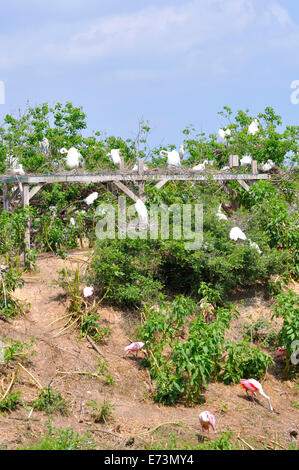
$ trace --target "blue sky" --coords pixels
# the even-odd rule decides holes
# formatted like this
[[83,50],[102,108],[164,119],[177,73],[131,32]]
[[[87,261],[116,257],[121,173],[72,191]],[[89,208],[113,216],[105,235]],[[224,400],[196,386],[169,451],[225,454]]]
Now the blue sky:
[[98,130],[126,138],[136,136],[139,118],[149,119],[152,130],[152,144],[181,144],[183,127],[192,123],[199,131],[216,132],[225,122],[217,113],[226,104],[234,110],[249,108],[253,116],[268,106],[273,106],[283,118],[284,123],[299,125],[299,106],[290,103],[291,82],[299,79],[299,0],[121,0],[53,0],[49,1],[31,0],[21,1],[11,0],[1,4],[0,49],[0,81],[5,81],[6,103],[0,106],[0,121],[6,113],[15,113],[20,108],[24,108],[28,100],[33,105],[43,102],[71,101],[76,105],[82,105],[88,117],[89,133]]

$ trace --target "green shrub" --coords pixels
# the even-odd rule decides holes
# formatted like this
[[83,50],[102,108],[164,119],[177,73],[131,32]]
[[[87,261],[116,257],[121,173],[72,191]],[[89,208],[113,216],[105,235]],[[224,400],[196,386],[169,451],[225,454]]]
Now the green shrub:
[[258,379],[264,376],[269,366],[274,364],[274,363],[270,355],[263,352],[256,347],[251,345],[248,341],[244,340],[234,344],[228,341],[225,349],[228,355],[225,363],[223,367],[222,378],[223,382],[227,384],[231,382],[238,383],[243,378],[249,378],[253,377]]
[[37,352],[35,350],[31,351],[32,347],[35,345],[36,341],[32,338],[29,344],[24,341],[23,342],[6,337],[2,339],[4,343],[4,361],[7,365],[10,361],[19,360],[23,360],[28,361],[28,356],[29,354],[33,355]]
[[20,391],[16,391],[16,392],[9,393],[5,398],[1,399],[0,400],[0,412],[4,412],[11,411],[16,409],[18,405],[22,403],[20,399],[21,392]]
[[299,340],[299,295],[290,289],[282,292],[276,297],[276,301],[273,307],[274,312],[273,317],[281,317],[283,320],[283,325],[278,335],[278,341],[280,346],[284,346],[286,349],[286,364],[285,373],[287,377],[290,375],[291,371],[295,369],[291,363],[291,356],[298,347],[293,343]]
[[126,239],[124,240],[98,241],[96,247],[93,260],[92,261],[93,277],[92,281],[98,288],[102,288],[103,292],[109,289],[106,298],[111,299],[117,304],[130,306],[140,306],[142,302],[147,302],[155,300],[159,297],[159,292],[162,288],[162,284],[156,279],[156,275],[158,260],[154,253],[156,244],[145,240],[134,240]]
[[76,432],[72,428],[62,429],[58,429],[54,428],[50,425],[48,425],[48,430],[44,433],[40,435],[40,441],[29,446],[21,448],[20,450],[90,450],[95,448],[96,444],[90,436],[88,432],[82,435]]
[[93,408],[94,412],[92,414],[92,418],[93,416],[95,422],[98,423],[106,423],[112,419],[113,417],[113,413],[114,407],[109,400],[104,400],[103,404],[99,405],[96,401],[89,401],[88,400],[87,405]]
[[53,390],[50,386],[42,389],[37,399],[32,402],[32,407],[36,410],[40,411],[44,411],[48,414],[55,414],[59,413],[62,415],[68,415],[68,405],[65,399],[61,395],[59,391]]

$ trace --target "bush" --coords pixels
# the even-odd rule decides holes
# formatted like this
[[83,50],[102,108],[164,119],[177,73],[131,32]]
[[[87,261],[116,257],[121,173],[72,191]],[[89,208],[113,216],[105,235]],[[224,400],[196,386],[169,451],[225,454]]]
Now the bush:
[[225,384],[234,383],[238,383],[243,378],[251,378],[253,377],[257,379],[262,378],[265,374],[269,366],[275,364],[269,354],[265,353],[245,340],[234,344],[228,341],[225,348],[227,352],[227,358],[223,367],[222,375],[222,379]]
[[36,410],[40,411],[44,411],[48,414],[55,414],[59,413],[62,415],[68,415],[68,406],[66,400],[61,396],[60,392],[53,390],[50,386],[42,389],[37,399],[32,402],[32,407]]
[[49,423],[48,427],[48,431],[40,435],[40,441],[36,443],[32,444],[28,447],[25,447],[19,450],[89,450],[95,448],[96,444],[91,438],[88,432],[83,435],[81,435],[73,430],[72,428],[63,429],[59,429],[53,428]]
[[95,401],[89,401],[88,400],[87,405],[93,408],[94,412],[92,414],[95,423],[106,423],[112,419],[113,417],[113,413],[114,407],[109,400],[104,400],[104,404],[100,405]]
[[93,270],[92,280],[93,284],[104,291],[108,290],[106,297],[121,305],[134,307],[139,306],[144,302],[149,302],[153,301],[159,297],[159,292],[162,288],[162,284],[156,278],[157,267],[159,260],[155,254],[155,244],[145,240],[134,240],[126,239],[124,240],[98,241],[96,247],[91,266]]
[[288,290],[281,293],[276,297],[276,301],[273,307],[274,312],[273,317],[279,317],[283,318],[283,325],[278,335],[278,343],[286,348],[286,364],[285,373],[287,377],[290,375],[291,371],[295,369],[291,364],[291,356],[298,348],[294,342],[299,340],[299,295],[290,290]]
[[9,394],[4,398],[0,399],[0,412],[4,412],[11,411],[16,409],[18,405],[22,403],[20,399],[21,392],[20,391],[16,391]]

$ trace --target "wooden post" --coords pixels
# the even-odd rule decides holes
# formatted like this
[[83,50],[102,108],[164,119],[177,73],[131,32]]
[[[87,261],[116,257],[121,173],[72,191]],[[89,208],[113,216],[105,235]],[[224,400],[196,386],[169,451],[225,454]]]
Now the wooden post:
[[[22,197],[22,202],[23,208],[29,207],[30,202],[29,195],[29,184],[24,184],[23,182]],[[29,219],[25,232],[25,257],[26,259],[26,251],[29,250],[30,250],[30,227],[31,223]]]
[[252,174],[256,174],[258,173],[257,166],[257,162],[256,160],[252,160],[251,166],[252,170]]
[[238,155],[230,155],[229,158],[229,167],[231,168],[240,166],[239,165],[239,159]]
[[124,170],[124,159],[121,155],[120,160],[120,167],[119,165],[120,172],[123,172]]
[[8,192],[8,190],[7,183],[3,183],[3,211],[9,211]]
[[245,181],[243,180],[238,180],[238,183],[247,191],[249,191],[250,188],[249,187]]
[[[139,181],[138,183],[139,193],[139,197],[141,200],[144,196],[144,190],[145,184],[144,186],[144,181]],[[144,163],[142,159],[139,159],[138,162],[138,174],[141,175],[144,173]]]

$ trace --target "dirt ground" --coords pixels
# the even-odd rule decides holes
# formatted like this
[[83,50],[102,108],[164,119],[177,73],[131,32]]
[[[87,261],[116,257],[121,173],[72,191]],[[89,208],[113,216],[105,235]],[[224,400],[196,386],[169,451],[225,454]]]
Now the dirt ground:
[[[105,385],[104,380],[78,373],[86,372],[95,373],[100,357],[87,340],[78,338],[78,332],[71,329],[59,334],[64,322],[66,307],[62,289],[52,284],[52,280],[58,278],[57,271],[66,266],[75,268],[78,262],[83,266],[89,255],[88,251],[78,250],[70,253],[66,261],[51,255],[41,255],[37,262],[38,270],[36,274],[25,275],[25,286],[15,292],[15,297],[31,304],[26,315],[18,317],[11,325],[0,320],[0,335],[27,342],[34,337],[36,354],[31,357],[27,369],[44,387],[51,384],[69,401],[70,416],[53,416],[51,422],[54,427],[63,429],[70,427],[79,432],[91,431],[98,449],[142,449],[158,443],[166,448],[171,434],[177,434],[179,443],[193,445],[199,442],[201,433],[198,418],[198,413],[207,409],[216,416],[216,434],[210,438],[219,438],[222,432],[232,430],[235,444],[241,449],[261,449],[266,441],[269,448],[288,448],[291,441],[290,430],[299,428],[299,398],[295,383],[282,380],[283,362],[276,360],[276,365],[269,370],[263,382],[264,392],[270,396],[275,413],[269,411],[267,401],[260,396],[258,403],[254,404],[246,398],[246,394],[239,385],[210,384],[205,394],[206,403],[189,408],[182,405],[168,407],[153,403],[150,398],[151,386],[148,374],[139,364],[140,358],[124,357],[124,348],[132,340],[139,340],[132,336],[134,320],[129,312],[124,312],[108,307],[99,308],[99,314],[111,328],[111,336],[107,344],[98,346],[109,364],[108,369],[115,381],[114,385]],[[20,390],[21,396],[28,408],[20,407],[13,412],[0,415],[0,449],[13,449],[26,446],[35,441],[44,430],[49,417],[43,412],[30,411],[30,402],[38,396],[39,388],[28,374],[21,368],[11,391]],[[269,320],[271,316],[271,301],[263,299],[259,293],[251,291],[238,300],[240,316],[233,324],[230,335],[236,339],[240,337],[241,324],[250,319],[255,320],[261,316]],[[91,416],[92,408],[85,403],[94,399],[101,405],[105,399],[110,400],[114,407],[114,420],[105,424],[95,424]],[[6,390],[11,376],[9,366],[1,365],[0,370]],[[277,328],[279,322],[273,322],[273,328]],[[298,284],[291,287],[298,291]]]

